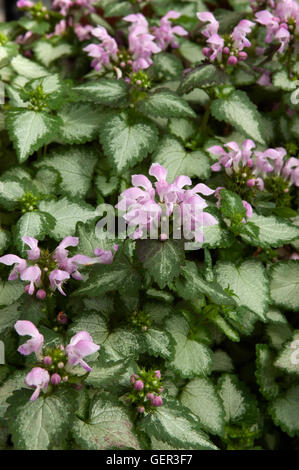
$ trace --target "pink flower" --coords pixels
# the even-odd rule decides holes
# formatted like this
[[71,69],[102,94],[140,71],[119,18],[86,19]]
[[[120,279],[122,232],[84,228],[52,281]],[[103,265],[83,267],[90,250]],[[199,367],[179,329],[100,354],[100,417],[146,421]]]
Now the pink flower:
[[27,245],[32,249],[27,251],[28,259],[34,261],[32,260],[36,260],[40,258],[40,250],[38,247],[38,240],[32,237],[27,236],[23,236],[22,238],[23,242],[27,244]]
[[8,280],[16,280],[18,277],[18,275],[25,271],[26,267],[27,269],[27,261],[17,256],[12,254],[8,254],[1,257],[0,258],[0,263],[10,266],[14,265],[13,269],[10,274]]
[[68,361],[67,366],[69,369],[79,364],[86,370],[89,372],[93,369],[82,359],[86,356],[88,356],[98,351],[101,348],[93,342],[92,338],[88,332],[84,331],[81,331],[71,338],[70,343],[66,348],[66,352],[68,357]]
[[158,46],[162,49],[166,49],[169,45],[176,49],[178,45],[175,35],[184,36],[188,35],[188,33],[185,29],[180,26],[172,26],[172,23],[168,20],[173,19],[177,19],[182,15],[176,11],[170,10],[160,21],[160,27],[153,27],[153,33],[156,38]]
[[250,139],[246,139],[242,144],[241,149],[238,144],[238,143],[233,141],[228,143],[224,145],[229,151],[227,152],[223,147],[219,146],[213,146],[207,149],[214,155],[219,156],[218,162],[214,163],[210,168],[214,171],[221,171],[222,167],[224,167],[228,175],[232,174],[232,171],[238,171],[240,166],[246,166],[250,162],[250,158],[252,153],[252,149],[255,147],[255,143]]
[[25,379],[25,384],[30,387],[32,388],[36,387],[36,389],[32,395],[30,399],[32,401],[36,400],[39,397],[41,390],[45,390],[49,387],[48,386],[50,379],[50,377],[48,371],[39,367],[35,367],[28,373]]
[[74,1],[70,0],[54,0],[52,5],[54,9],[59,9],[61,14],[64,16],[66,16],[68,12],[69,9],[74,5]]
[[[244,207],[246,210],[246,217],[250,218],[250,216],[251,218],[253,214],[253,210],[252,207],[247,201],[243,200],[242,199],[242,203]],[[247,221],[243,219],[243,222],[245,222]]]
[[286,163],[283,170],[282,171],[284,177],[289,179],[293,185],[294,184],[297,187],[299,187],[299,159],[297,159],[293,157],[291,157]]
[[155,38],[149,31],[147,19],[140,13],[136,14],[128,15],[122,19],[133,24],[129,28],[129,35],[128,39],[129,43],[129,51],[131,52],[133,61],[132,67],[134,72],[136,72],[141,69],[146,69],[153,63],[151,58],[152,54],[160,52],[161,48],[154,42]]
[[232,38],[234,42],[233,44],[235,48],[237,48],[240,52],[245,47],[250,47],[251,45],[250,41],[247,39],[246,34],[250,33],[252,28],[255,24],[253,22],[246,20],[241,20],[237,26],[234,29],[232,34]]
[[78,23],[79,24],[75,24],[74,31],[75,29],[75,33],[80,41],[82,41],[87,40],[91,38],[91,33],[93,30],[94,29],[93,26],[89,25],[83,26],[82,24]]
[[101,41],[101,44],[91,44],[82,49],[87,52],[90,57],[94,58],[91,64],[93,68],[97,71],[101,70],[103,66],[110,67],[110,60],[112,59],[116,60],[117,58],[118,47],[116,42],[108,33],[104,27],[100,26],[91,30],[92,35]]
[[[94,251],[94,253],[97,258],[99,263],[104,264],[112,264],[114,258],[114,254],[110,250],[106,251],[100,248],[96,248]],[[114,253],[116,253],[118,249],[118,245],[114,245]]]
[[15,329],[20,336],[30,336],[32,338],[18,348],[18,352],[23,355],[29,355],[33,352],[35,353],[38,360],[40,360],[44,339],[43,335],[39,333],[39,332],[33,323],[29,321],[24,320],[22,321],[17,321],[15,325]]
[[219,22],[217,21],[212,13],[208,12],[199,12],[198,14],[197,12],[197,17],[201,22],[208,23],[205,27],[201,32],[202,34],[208,38],[218,33],[219,26]]
[[34,5],[34,3],[28,0],[18,0],[16,6],[21,9],[22,8],[32,8]]
[[[124,218],[129,226],[134,228],[133,238],[137,239],[143,237],[149,230],[151,235],[157,232],[158,228],[164,217],[169,217],[173,214],[175,206],[177,208],[181,218],[180,223],[186,224],[188,221],[188,235],[193,234],[196,240],[198,239],[202,240],[203,235],[201,230],[203,226],[217,224],[216,219],[209,214],[201,212],[207,205],[205,201],[198,193],[210,195],[215,192],[202,183],[189,190],[183,188],[192,184],[190,177],[182,175],[177,177],[174,182],[169,184],[166,180],[167,176],[167,170],[160,165],[155,163],[150,167],[149,174],[156,178],[155,189],[149,179],[143,175],[133,175],[132,180],[134,187],[128,189],[121,194],[122,200],[115,206],[120,210],[125,212]],[[160,234],[163,239],[167,238],[166,234]],[[165,212],[163,216],[163,208]]]

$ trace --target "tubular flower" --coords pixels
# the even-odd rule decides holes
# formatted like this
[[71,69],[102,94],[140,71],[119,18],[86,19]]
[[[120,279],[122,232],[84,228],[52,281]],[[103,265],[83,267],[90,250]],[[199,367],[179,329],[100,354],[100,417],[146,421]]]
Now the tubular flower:
[[215,18],[213,14],[209,12],[202,12],[196,14],[201,23],[207,23],[204,27],[201,32],[206,37],[207,47],[204,47],[202,53],[213,62],[216,60],[220,63],[224,62],[228,65],[235,65],[240,61],[247,59],[247,53],[242,50],[251,46],[251,44],[246,35],[250,33],[252,28],[255,24],[253,22],[246,20],[241,20],[230,35],[225,38],[218,34],[219,27],[219,23]]
[[101,348],[93,342],[92,338],[88,332],[84,331],[79,331],[75,336],[71,338],[70,343],[66,348],[66,351],[68,358],[67,368],[70,369],[75,366],[79,364],[86,370],[89,372],[93,369],[83,360],[84,357],[92,354],[98,351]]
[[[116,42],[108,33],[105,28],[101,26],[97,26],[91,30],[91,34],[102,42],[99,44],[91,44],[85,47],[83,50],[88,53],[89,56],[93,58],[91,65],[96,71],[100,71],[104,65],[105,66],[111,69],[111,59],[116,61],[117,57],[118,47]],[[82,30],[80,30],[81,38],[82,36]],[[85,29],[85,34],[87,31]]]
[[20,336],[31,336],[31,339],[18,348],[18,352],[23,355],[29,355],[33,352],[35,353],[38,360],[40,360],[41,356],[41,352],[43,347],[44,337],[39,332],[33,323],[29,321],[24,320],[22,321],[17,321],[15,325],[15,329]]
[[[85,266],[97,263],[106,264],[111,264],[113,260],[114,255],[111,251],[107,251],[96,249],[96,256],[92,258],[81,254],[77,254],[71,257],[68,256],[68,247],[76,247],[80,241],[77,237],[67,236],[58,246],[52,255],[39,249],[38,242],[35,238],[24,236],[21,240],[31,248],[27,251],[28,261],[12,254],[1,256],[0,263],[10,266],[14,266],[9,276],[8,280],[15,280],[20,276],[21,280],[29,282],[25,288],[25,292],[30,295],[34,294],[37,288],[36,296],[42,301],[46,296],[46,289],[48,288],[54,292],[57,288],[62,295],[66,295],[62,289],[63,283],[71,277],[76,280],[82,280],[82,276],[78,269],[80,265]],[[116,244],[113,251],[118,249]]]
[[[149,231],[151,235],[160,227],[162,231],[163,222],[172,215],[179,216],[180,222],[184,229],[184,234],[189,237],[194,237],[196,241],[203,241],[202,227],[217,224],[217,220],[208,213],[203,212],[203,209],[207,207],[207,202],[198,194],[210,195],[215,192],[202,183],[197,185],[192,189],[184,189],[185,186],[190,186],[192,183],[190,178],[183,175],[179,176],[170,184],[166,181],[167,175],[167,170],[159,164],[155,163],[150,167],[149,174],[155,178],[156,182],[153,186],[150,180],[144,175],[133,175],[132,178],[133,187],[126,190],[121,194],[121,201],[115,206],[121,211],[125,213],[123,216],[129,226],[134,229],[133,236],[134,240],[143,237]],[[164,240],[169,237],[161,232],[160,240]]]
[[167,48],[169,46],[175,48],[179,47],[176,39],[176,35],[181,36],[185,36],[189,34],[185,29],[180,26],[172,26],[172,23],[168,20],[173,19],[177,19],[182,15],[176,11],[170,10],[160,21],[160,26],[152,28],[154,36],[156,37],[157,43],[162,50]]
[[25,379],[25,383],[28,387],[33,388],[35,387],[36,389],[32,395],[30,399],[32,401],[36,400],[39,396],[42,389],[43,390],[45,391],[48,387],[50,379],[50,376],[48,371],[39,367],[35,367],[28,373]]

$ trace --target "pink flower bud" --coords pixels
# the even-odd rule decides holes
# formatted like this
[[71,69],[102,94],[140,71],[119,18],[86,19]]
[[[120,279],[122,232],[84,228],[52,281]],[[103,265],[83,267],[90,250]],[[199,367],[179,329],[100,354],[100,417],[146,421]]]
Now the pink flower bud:
[[61,382],[61,378],[59,374],[55,373],[51,376],[51,382],[53,385],[57,385]]
[[144,384],[142,380],[137,380],[134,384],[134,388],[138,391],[142,390],[144,388]]
[[230,50],[227,46],[223,48],[223,53],[228,55],[229,53],[230,55]]
[[247,59],[248,55],[245,51],[241,51],[239,54],[239,60],[243,61]]
[[162,397],[158,396],[157,396],[153,398],[151,402],[152,405],[156,407],[162,406],[163,405],[163,401]]
[[154,397],[154,394],[152,393],[148,393],[146,396],[148,400],[152,401]]
[[228,62],[226,62],[230,65],[236,65],[238,61],[238,60],[235,56],[231,56],[228,58]]
[[203,55],[207,57],[209,57],[211,55],[211,51],[210,48],[204,47],[202,50]]
[[62,382],[67,382],[69,378],[67,377],[69,376],[64,376],[62,380],[64,381]]
[[159,392],[162,393],[163,393],[165,389],[166,388],[162,387],[160,389],[159,387]]
[[39,289],[36,294],[36,297],[40,300],[44,300],[46,297],[46,291],[42,289]]
[[52,358],[50,356],[46,356],[43,361],[46,366],[50,366],[52,363]]
[[247,186],[250,187],[254,187],[255,185],[256,180],[253,178],[251,180],[250,178],[247,182]]
[[63,369],[65,365],[63,362],[59,362],[58,364],[58,368],[61,369]]
[[253,159],[249,159],[247,163],[248,168],[252,168],[254,164],[254,163]]
[[135,380],[139,378],[137,374],[132,374],[134,375],[131,375],[130,379],[130,383],[133,384],[137,381]]
[[156,370],[155,373],[155,377],[159,379],[161,379],[161,374],[160,370]]
[[139,406],[137,409],[138,413],[144,413],[145,412],[145,408],[143,406]]

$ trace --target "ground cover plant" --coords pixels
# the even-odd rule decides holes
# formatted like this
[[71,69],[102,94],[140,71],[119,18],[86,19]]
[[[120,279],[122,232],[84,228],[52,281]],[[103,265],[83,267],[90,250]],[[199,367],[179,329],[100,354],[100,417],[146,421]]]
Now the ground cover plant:
[[16,21],[0,24],[0,79],[3,85],[0,129],[0,449],[93,449],[299,450],[299,215],[298,211],[299,163],[299,69],[298,64],[299,6],[295,0],[130,0],[54,0],[50,11],[40,2],[20,0],[16,3],[23,15]]

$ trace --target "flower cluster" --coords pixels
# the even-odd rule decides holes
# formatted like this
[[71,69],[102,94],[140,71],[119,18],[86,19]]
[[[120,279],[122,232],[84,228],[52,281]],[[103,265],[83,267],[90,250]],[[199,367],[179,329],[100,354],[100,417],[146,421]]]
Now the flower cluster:
[[88,53],[89,56],[93,58],[91,65],[95,70],[100,71],[104,65],[107,69],[112,68],[111,64],[111,60],[117,61],[118,46],[116,42],[108,33],[104,27],[99,26],[96,28],[94,28],[90,31],[85,29],[84,33],[80,28],[80,33],[77,27],[77,35],[78,31],[82,39],[82,34],[89,34],[89,32],[101,42],[100,44],[91,44],[85,47],[83,50]]
[[[97,263],[107,264],[111,264],[113,260],[113,255],[111,251],[105,251],[99,248],[95,249],[95,259],[81,254],[75,255],[69,258],[67,248],[77,246],[80,240],[76,237],[68,236],[59,244],[53,253],[50,253],[46,250],[41,250],[38,246],[38,240],[32,237],[27,236],[23,236],[22,241],[31,248],[27,250],[28,260],[23,259],[16,255],[12,254],[5,255],[0,258],[0,263],[13,267],[8,279],[9,281],[16,280],[19,276],[22,281],[30,282],[25,287],[26,294],[33,295],[37,288],[36,297],[41,300],[45,299],[47,295],[47,290],[52,291],[58,290],[61,294],[66,295],[62,288],[63,283],[71,277],[77,280],[82,280],[82,276],[78,270],[79,264],[84,266]],[[113,249],[117,251],[117,244]]]
[[208,151],[218,157],[218,161],[211,166],[212,171],[220,171],[223,167],[229,176],[239,173],[246,181],[247,187],[256,187],[260,190],[264,190],[265,186],[265,179],[269,177],[278,177],[284,181],[286,192],[291,185],[299,186],[299,159],[292,157],[286,160],[287,150],[281,147],[277,148],[269,148],[263,152],[259,151],[251,152],[256,143],[249,139],[244,141],[241,147],[234,141],[229,142],[222,147],[217,145],[209,148]]
[[247,53],[242,49],[251,47],[251,43],[246,36],[250,33],[254,23],[248,20],[241,20],[237,26],[233,30],[232,34],[223,37],[218,34],[219,27],[219,23],[215,18],[213,14],[209,12],[204,12],[202,13],[196,13],[198,18],[202,23],[207,23],[204,27],[201,32],[207,39],[207,47],[204,47],[202,51],[205,56],[212,62],[216,61],[221,64],[235,65],[240,61],[247,59]]
[[160,25],[150,29],[148,21],[141,13],[131,14],[123,18],[126,22],[130,23],[128,38],[128,51],[119,50],[117,43],[108,33],[104,27],[100,26],[94,28],[88,26],[76,25],[75,30],[79,40],[89,39],[92,35],[102,42],[99,44],[90,44],[83,49],[88,55],[94,59],[91,65],[98,71],[104,67],[111,69],[113,64],[115,70],[118,78],[122,77],[125,69],[134,73],[148,68],[153,63],[152,59],[152,55],[160,52],[169,46],[174,47],[178,47],[176,36],[185,36],[189,33],[179,26],[172,26],[170,20],[180,18],[180,13],[173,11],[169,11],[160,21]]
[[74,7],[85,8],[90,12],[94,12],[95,10],[94,6],[95,0],[54,0],[53,3],[53,7],[54,9],[58,9],[60,13],[64,16],[65,16],[69,13],[70,9]]
[[81,331],[71,338],[70,342],[65,348],[62,344],[57,347],[51,348],[44,347],[44,337],[39,332],[35,325],[29,321],[17,321],[15,325],[15,329],[20,336],[31,336],[29,340],[18,348],[19,353],[26,356],[35,353],[38,363],[27,375],[24,383],[31,388],[36,388],[30,399],[32,401],[36,400],[42,390],[47,392],[50,382],[53,386],[57,386],[61,383],[65,383],[69,381],[69,375],[72,374],[75,366],[80,365],[89,373],[92,369],[83,359],[86,356],[93,354],[101,348],[94,343],[89,333],[85,331]]
[[299,32],[299,6],[296,0],[281,0],[277,2],[272,2],[272,6],[271,11],[265,10],[257,11],[255,16],[258,23],[266,27],[267,33],[265,39],[266,43],[271,43],[274,41],[278,41],[280,45],[278,52],[283,53],[290,42],[294,42],[294,38]]
[[157,179],[154,188],[151,182],[145,175],[132,175],[132,181],[133,187],[126,190],[121,194],[121,200],[116,206],[119,210],[124,212],[124,218],[129,227],[133,227],[133,238],[138,239],[146,236],[146,232],[150,232],[151,238],[155,238],[154,234],[161,228],[160,240],[165,240],[169,237],[167,232],[169,228],[165,226],[171,215],[175,217],[177,225],[180,221],[180,224],[174,228],[179,231],[183,226],[185,238],[194,238],[196,242],[203,242],[204,238],[202,230],[203,227],[218,224],[217,220],[210,214],[202,210],[207,207],[207,203],[198,193],[208,196],[215,192],[204,184],[200,183],[191,189],[184,189],[185,186],[191,186],[192,182],[188,176],[180,175],[170,184],[166,181],[167,175],[167,170],[156,162],[150,166],[149,174]]
[[160,370],[153,370],[147,371],[143,369],[138,374],[134,374],[130,376],[130,381],[133,387],[133,391],[128,395],[128,401],[137,407],[137,411],[142,414],[148,412],[154,408],[159,407],[163,405],[163,400],[161,395],[164,391],[161,381],[161,374]]

